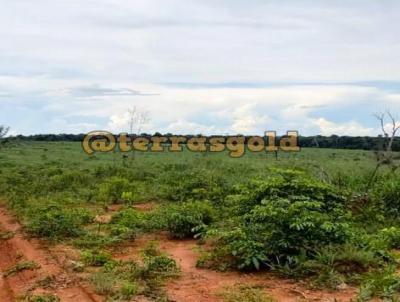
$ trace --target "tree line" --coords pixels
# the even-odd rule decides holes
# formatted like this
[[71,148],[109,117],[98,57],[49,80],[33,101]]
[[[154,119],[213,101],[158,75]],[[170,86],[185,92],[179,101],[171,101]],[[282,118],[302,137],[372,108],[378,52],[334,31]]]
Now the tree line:
[[[375,137],[369,136],[340,136],[336,135],[326,136],[318,135],[316,136],[299,136],[298,141],[300,147],[317,148],[353,149],[370,150],[382,150],[388,142],[388,137],[380,135]],[[9,137],[5,140],[10,141],[40,141],[57,142],[61,141],[66,142],[81,142],[86,134],[37,134],[35,135],[20,135]],[[400,151],[400,137],[395,137],[392,143],[392,151]],[[174,136],[170,133],[162,134],[157,132],[152,136]],[[140,136],[151,138],[151,134],[142,133]],[[198,135],[185,135],[189,138]],[[244,137],[248,138],[251,136],[246,136]],[[277,137],[278,140],[281,137]]]

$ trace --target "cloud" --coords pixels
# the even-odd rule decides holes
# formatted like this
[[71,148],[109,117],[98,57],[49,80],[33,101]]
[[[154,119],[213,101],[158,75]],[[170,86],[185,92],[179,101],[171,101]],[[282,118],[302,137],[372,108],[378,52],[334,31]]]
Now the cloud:
[[369,136],[376,135],[376,129],[362,126],[362,125],[355,121],[353,121],[342,123],[336,123],[329,121],[324,118],[319,118],[312,121],[318,127],[320,135],[333,135],[333,134],[337,135],[360,136]]
[[211,125],[209,126],[196,123],[188,121],[184,119],[178,119],[178,120],[170,124],[166,127],[164,131],[167,133],[167,132],[184,135],[187,134],[198,134],[209,135],[217,133],[222,133],[221,130],[216,128],[216,126]]
[[101,87],[101,86],[95,84],[90,86],[84,86],[69,88],[62,90],[61,94],[77,97],[91,97],[114,96],[147,96],[158,95],[156,94],[148,93],[144,93],[139,91],[127,88],[123,88],[117,89]]
[[283,132],[289,129],[298,129],[303,134],[329,133],[333,131],[363,134],[374,130],[376,122],[370,114],[387,108],[400,111],[400,36],[399,1],[323,1],[318,3],[310,0],[267,1],[221,0],[188,1],[172,0],[124,1],[99,0],[94,7],[90,2],[38,0],[38,1],[10,1],[3,3],[0,13],[0,121],[10,125],[19,133],[83,131],[90,127],[118,129],[124,128],[126,110],[134,105],[150,111],[152,118],[146,131],[178,131],[182,133],[215,131],[225,133],[260,133],[266,128]]

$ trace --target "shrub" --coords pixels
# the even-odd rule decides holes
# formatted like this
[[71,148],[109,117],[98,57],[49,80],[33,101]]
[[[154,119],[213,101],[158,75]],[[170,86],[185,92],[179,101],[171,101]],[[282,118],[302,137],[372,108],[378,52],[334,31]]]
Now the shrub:
[[122,239],[134,239],[139,231],[144,228],[146,228],[147,222],[145,214],[141,213],[136,210],[131,208],[127,208],[120,211],[112,217],[110,225],[111,225],[111,235],[118,236]]
[[66,237],[76,237],[84,233],[83,229],[81,227],[82,225],[91,221],[91,215],[86,211],[81,209],[77,210],[73,210],[65,209],[57,205],[49,205],[36,210],[33,215],[27,226],[27,230],[34,235],[44,237],[55,239]]
[[348,238],[349,226],[344,220],[344,212],[340,209],[330,212],[326,212],[321,202],[301,198],[290,200],[281,198],[274,200],[264,200],[251,211],[242,217],[240,224],[235,230],[221,233],[220,238],[220,244],[225,245],[236,260],[239,269],[255,268],[259,269],[262,263],[280,261],[286,262],[290,256],[297,256],[303,251],[310,253],[327,244],[334,243],[343,243]]
[[94,273],[91,277],[91,282],[93,283],[96,293],[103,295],[109,295],[113,293],[116,282],[115,276],[111,273],[105,272],[96,272],[98,273]]
[[400,216],[400,176],[393,176],[391,177],[385,177],[375,185],[374,195],[378,202],[382,203],[382,211],[388,216],[399,218]]
[[219,294],[223,299],[224,302],[240,302],[244,301],[249,302],[274,302],[275,300],[271,298],[266,295],[261,287],[256,286],[252,286],[234,285],[236,286],[227,287],[222,291]]
[[222,201],[229,188],[226,178],[223,174],[216,174],[213,170],[201,168],[174,165],[170,169],[166,169],[167,172],[160,177],[159,182],[161,182],[159,195],[164,199],[174,201],[181,201],[179,202],[187,201],[206,200],[214,202],[215,201]]
[[166,210],[166,222],[167,228],[171,235],[176,238],[180,238],[180,239],[192,236],[199,232],[202,228],[211,223],[213,219],[213,208],[209,203],[205,202],[187,202],[182,204],[172,205]]
[[99,196],[100,200],[106,201],[115,202],[121,201],[123,193],[129,191],[129,187],[130,187],[129,183],[127,179],[114,176],[107,180],[103,183],[99,185]]
[[267,178],[259,179],[253,179],[244,184],[238,185],[234,187],[235,194],[228,196],[227,200],[229,205],[234,208],[236,214],[242,215],[251,211],[255,205],[260,205],[263,200],[276,199],[281,198],[290,200],[295,199],[300,197],[307,198],[311,200],[321,202],[322,210],[327,211],[335,208],[339,205],[344,203],[344,199],[341,195],[337,194],[334,188],[327,184],[310,177],[302,172],[290,170],[279,170],[273,169]]
[[102,266],[111,261],[112,259],[111,255],[108,253],[103,251],[95,250],[86,250],[81,253],[81,258],[83,262],[87,265],[92,266]]
[[360,288],[358,296],[358,301],[370,301],[373,297],[381,298],[385,299],[389,301],[398,301],[400,298],[400,279],[397,275],[394,267],[388,267],[388,268],[381,270],[374,271],[369,273],[365,276]]
[[228,198],[228,205],[233,209],[230,214],[232,222],[225,230],[212,230],[208,234],[217,237],[217,253],[223,251],[227,253],[226,258],[233,257],[234,263],[239,269],[258,269],[263,266],[271,266],[277,263],[284,265],[304,251],[307,258],[311,259],[317,250],[328,244],[341,244],[350,238],[350,226],[347,222],[349,218],[344,206],[344,199],[330,186],[309,177],[300,172],[279,170],[264,180],[256,179],[235,188],[236,194]]

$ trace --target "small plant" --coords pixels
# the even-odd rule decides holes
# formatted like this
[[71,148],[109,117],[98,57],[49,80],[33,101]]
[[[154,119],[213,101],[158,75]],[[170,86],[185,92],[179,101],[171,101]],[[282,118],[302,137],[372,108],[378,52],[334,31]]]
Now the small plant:
[[218,294],[223,300],[225,302],[244,302],[242,301],[251,302],[274,302],[275,300],[270,297],[263,291],[262,287],[258,286],[252,286],[234,285],[236,286],[227,287]]
[[89,266],[102,266],[111,261],[112,259],[111,255],[108,253],[103,251],[95,250],[86,250],[81,253],[81,258],[84,263]]
[[141,213],[132,208],[128,208],[120,211],[112,217],[111,224],[111,235],[118,236],[123,239],[134,239],[139,231],[146,226],[145,216]]
[[96,293],[103,295],[111,295],[115,290],[116,279],[114,275],[112,273],[106,272],[97,272],[92,275],[90,279],[94,286]]
[[15,266],[14,266],[6,270],[5,271],[3,274],[4,277],[8,277],[18,273],[25,270],[34,270],[40,268],[40,266],[34,262],[32,261],[24,261],[26,260],[18,262]]
[[144,270],[144,274],[149,278],[165,279],[172,276],[176,276],[178,274],[179,270],[176,263],[174,259],[170,258],[161,252],[156,248],[155,243],[151,243],[150,245],[146,247],[142,253],[143,255],[143,259],[145,267]]
[[15,233],[16,232],[6,231],[0,231],[0,240],[8,240],[14,237]]
[[89,214],[83,210],[71,210],[65,209],[58,205],[50,205],[39,209],[35,212],[27,226],[27,230],[34,235],[42,237],[47,237],[53,239],[58,239],[68,237],[76,237],[83,234],[84,232],[81,226],[90,221]]
[[167,210],[166,216],[166,220],[167,228],[170,233],[172,237],[181,239],[188,237],[192,237],[198,233],[213,221],[213,209],[209,203],[205,202],[189,202],[170,206]]
[[120,290],[122,298],[126,300],[129,300],[137,294],[139,290],[138,284],[134,282],[124,282]]
[[57,302],[62,301],[57,296],[50,294],[44,294],[42,295],[29,295],[23,298],[22,301],[27,302]]
[[118,177],[117,176],[113,176],[105,182],[99,185],[99,198],[104,201],[116,203],[122,200],[122,196],[124,192],[129,192],[129,182],[127,179]]
[[374,297],[386,299],[390,301],[398,301],[400,298],[400,277],[396,275],[396,271],[394,267],[388,267],[388,268],[381,270],[374,271],[369,273],[365,276],[360,288],[358,296],[358,301],[369,301]]

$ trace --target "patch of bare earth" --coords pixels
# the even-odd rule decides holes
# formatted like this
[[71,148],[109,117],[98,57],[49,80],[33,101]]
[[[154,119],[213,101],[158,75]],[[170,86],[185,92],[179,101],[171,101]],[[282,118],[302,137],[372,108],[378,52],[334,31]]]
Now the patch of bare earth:
[[344,290],[331,292],[326,290],[311,290],[304,284],[290,280],[277,277],[268,272],[258,273],[220,272],[196,267],[196,263],[199,255],[197,251],[198,247],[195,240],[171,240],[164,234],[156,235],[145,235],[135,241],[131,246],[127,246],[115,256],[120,259],[136,259],[140,250],[153,240],[157,241],[161,250],[165,252],[177,261],[181,270],[181,276],[167,283],[166,290],[171,301],[182,302],[219,302],[223,299],[217,294],[227,286],[244,285],[262,287],[268,295],[280,302],[315,301],[328,302],[347,302],[356,297],[356,289],[350,287]]
[[[20,225],[13,216],[8,213],[4,207],[0,206],[0,230],[3,232],[13,232],[14,235],[9,238],[0,239],[0,302],[14,302],[18,297],[30,294],[34,295],[39,294],[52,294],[58,296],[62,302],[96,302],[103,301],[100,297],[92,293],[89,287],[81,283],[79,279],[71,272],[68,271],[59,260],[59,255],[53,254],[52,249],[48,247],[43,243],[38,240],[25,238]],[[38,267],[34,269],[28,269],[17,271],[13,274],[6,276],[4,273],[23,261],[34,262]]]

